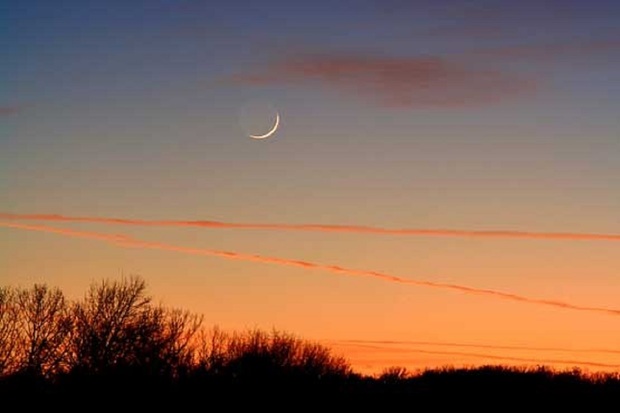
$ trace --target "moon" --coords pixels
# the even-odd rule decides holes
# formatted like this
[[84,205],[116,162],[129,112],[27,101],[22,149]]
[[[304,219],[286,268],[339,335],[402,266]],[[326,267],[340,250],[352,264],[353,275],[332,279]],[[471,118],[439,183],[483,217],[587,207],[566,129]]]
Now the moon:
[[249,137],[255,139],[264,139],[268,138],[274,134],[277,130],[279,126],[280,120],[280,116],[278,112],[276,112],[275,124],[274,125],[267,133],[260,135],[254,135],[250,134]]

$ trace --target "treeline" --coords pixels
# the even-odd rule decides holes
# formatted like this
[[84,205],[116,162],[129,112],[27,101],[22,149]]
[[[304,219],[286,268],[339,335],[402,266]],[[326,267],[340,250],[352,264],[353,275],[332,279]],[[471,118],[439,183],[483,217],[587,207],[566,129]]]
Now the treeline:
[[[203,326],[203,317],[183,310],[156,305],[146,291],[145,281],[137,277],[116,281],[105,281],[92,285],[83,299],[75,302],[67,300],[61,290],[38,284],[29,289],[0,287],[0,376],[25,375],[52,379],[62,374],[74,373],[87,374],[107,374],[120,371],[162,377],[179,378],[196,371],[231,375],[250,374],[257,369],[299,371],[319,377],[329,375],[343,375],[351,372],[350,366],[343,358],[332,356],[327,348],[278,331],[268,332],[257,330],[231,334],[223,332],[216,327],[208,329]],[[243,371],[251,363],[252,371]]]
[[61,290],[37,283],[31,288],[0,287],[0,400],[18,399],[23,406],[29,403],[59,404],[65,407],[83,398],[97,400],[101,405],[123,399],[149,403],[189,403],[206,398],[240,407],[249,401],[274,406],[292,398],[303,400],[306,406],[319,405],[328,400],[363,406],[377,402],[383,405],[408,401],[433,401],[436,407],[458,401],[466,403],[490,396],[514,399],[515,404],[536,397],[559,403],[563,400],[587,399],[591,401],[620,400],[620,374],[583,374],[578,370],[559,372],[543,367],[528,370],[509,367],[482,367],[474,369],[438,369],[410,375],[404,368],[394,367],[375,377],[364,376],[354,372],[347,360],[331,353],[330,349],[283,332],[254,330],[229,334],[219,329],[204,326],[203,317],[186,311],[155,304],[148,294],[144,280],[133,277],[117,281],[104,281],[92,285],[83,298],[76,301],[67,300]]

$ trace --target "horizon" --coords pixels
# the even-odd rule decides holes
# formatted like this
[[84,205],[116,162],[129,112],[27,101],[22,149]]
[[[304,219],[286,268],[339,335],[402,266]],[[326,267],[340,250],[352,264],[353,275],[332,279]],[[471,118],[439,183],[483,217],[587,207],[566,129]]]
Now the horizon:
[[329,344],[361,370],[377,372],[396,365],[416,370],[446,365],[523,364],[565,368],[576,362],[591,370],[620,371],[620,241],[620,31],[617,26],[620,4],[615,1],[510,1],[381,1],[289,3],[279,0],[185,1],[143,0],[97,5],[71,0],[59,5],[37,0],[25,2],[10,0],[2,9],[0,50],[5,57],[0,107],[0,286],[42,283],[60,288],[70,298],[79,298],[93,281],[135,274],[144,278],[157,301],[204,315],[205,322],[228,330],[277,329]]
[[[148,308],[158,308],[169,314],[183,315],[178,321],[183,320],[185,338],[177,337],[178,341],[188,340],[184,349],[189,355],[187,367],[200,370],[204,344],[214,351],[220,348],[214,341],[229,347],[230,339],[241,339],[249,344],[253,342],[252,336],[277,345],[277,336],[304,346],[318,345],[325,350],[335,365],[349,366],[352,374],[376,378],[394,375],[399,378],[418,377],[426,372],[496,367],[516,372],[546,371],[558,375],[564,373],[577,374],[584,378],[616,377],[620,366],[587,360],[588,354],[620,355],[620,350],[599,348],[556,348],[444,342],[356,340],[309,340],[290,331],[281,331],[274,327],[269,330],[249,326],[242,330],[225,330],[217,323],[209,325],[204,324],[204,314],[190,313],[186,309],[171,307],[151,296],[144,278],[136,275],[124,275],[117,279],[108,278],[93,282],[81,297],[66,297],[63,291],[52,285],[39,283],[30,286],[18,285],[0,286],[0,306],[9,317],[1,317],[3,335],[0,339],[0,346],[10,354],[0,366],[0,379],[29,372],[33,368],[45,377],[75,373],[71,367],[80,361],[69,356],[65,346],[71,348],[81,341],[70,339],[75,334],[85,334],[76,322],[83,315],[76,309],[96,309],[104,311],[105,316],[97,320],[105,325],[108,316],[118,315],[116,306],[130,306],[129,317],[116,320],[130,334],[136,315]],[[447,363],[431,366],[412,368],[401,358],[378,368],[376,364],[368,363],[368,353],[378,352],[389,353],[435,355],[444,356],[449,355],[484,360],[484,363]],[[564,354],[565,359],[532,358],[526,355],[531,352]],[[46,363],[48,351],[52,354],[59,350],[61,363]],[[37,324],[37,320],[41,322],[44,339],[27,326]],[[494,350],[509,350],[523,353],[523,356],[494,354]],[[46,339],[61,343],[55,348],[47,348]],[[31,358],[42,361],[37,366],[26,365]],[[123,341],[123,335],[116,331],[114,339]],[[102,297],[115,297],[114,301],[101,302]],[[273,349],[273,362],[277,364],[277,350]],[[428,346],[439,346],[440,350],[428,350]],[[139,353],[139,340],[134,352]],[[64,317],[70,319],[68,328]],[[140,291],[134,295],[128,291]],[[102,360],[109,364],[113,360]]]

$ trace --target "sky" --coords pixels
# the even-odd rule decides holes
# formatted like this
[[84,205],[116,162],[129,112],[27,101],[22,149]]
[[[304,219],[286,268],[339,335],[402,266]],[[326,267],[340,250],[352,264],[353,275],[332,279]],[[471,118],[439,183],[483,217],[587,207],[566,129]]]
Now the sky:
[[[151,294],[164,304],[204,314],[206,323],[227,329],[274,328],[323,342],[347,357],[359,371],[374,372],[393,365],[416,369],[448,365],[541,364],[599,370],[620,369],[620,66],[620,2],[610,0],[486,1],[375,0],[298,2],[233,0],[39,1],[8,0],[0,7],[0,284],[29,286],[37,282],[59,287],[71,298],[80,298],[91,283],[135,274],[145,278]],[[277,115],[280,124],[267,139],[251,139],[272,129]]]

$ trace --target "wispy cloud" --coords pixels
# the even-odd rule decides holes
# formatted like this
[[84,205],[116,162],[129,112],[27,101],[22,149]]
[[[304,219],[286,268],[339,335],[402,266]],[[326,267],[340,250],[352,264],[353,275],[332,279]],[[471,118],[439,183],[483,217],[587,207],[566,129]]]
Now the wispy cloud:
[[357,95],[385,106],[420,108],[444,108],[489,105],[522,96],[536,90],[536,82],[532,79],[523,77],[507,71],[494,68],[481,68],[439,56],[402,58],[366,55],[314,54],[315,55],[293,56],[273,63],[263,71],[238,75],[233,77],[233,81],[243,84],[255,85],[289,83],[296,84],[315,83],[347,93]]
[[[614,364],[601,362],[570,359],[545,359],[509,356],[495,354],[454,351],[431,350],[419,349],[411,349],[393,348],[381,346],[365,345],[355,345],[365,349],[371,354],[377,354],[378,353],[383,355],[391,353],[406,354],[419,354],[442,355],[465,357],[470,357],[494,360],[501,360],[517,362],[530,363],[541,365],[565,365],[578,366],[580,365],[594,367],[611,368],[615,369],[620,368],[620,364]],[[396,363],[401,365],[404,361],[401,355]]]
[[505,345],[496,345],[452,342],[430,341],[398,340],[358,340],[353,339],[349,340],[324,340],[333,343],[337,344],[364,345],[380,345],[384,348],[395,348],[389,346],[422,346],[445,347],[470,348],[479,348],[495,350],[517,350],[541,352],[555,352],[578,353],[620,354],[620,350],[597,348],[579,348],[557,347],[548,347]]
[[53,214],[24,214],[0,213],[0,219],[15,221],[24,220],[29,220],[53,222],[76,222],[136,226],[167,227],[192,227],[212,229],[274,230],[291,231],[306,231],[336,233],[353,233],[383,235],[447,237],[474,238],[521,239],[592,241],[620,241],[620,234],[557,232],[546,232],[503,230],[469,230],[447,229],[409,228],[389,228],[354,225],[296,224],[266,223],[239,223],[201,220],[152,220],[98,217],[88,217],[68,216]]
[[9,228],[22,229],[43,232],[56,234],[71,237],[89,239],[97,240],[115,243],[118,242],[131,242],[131,237],[120,234],[111,234],[87,231],[82,231],[39,225],[27,225],[9,222],[0,222],[0,226]]
[[28,225],[11,222],[0,222],[0,226],[25,230],[53,233],[70,237],[89,238],[110,243],[117,246],[127,248],[141,248],[176,252],[186,254],[218,257],[233,260],[245,261],[324,271],[331,273],[360,277],[369,277],[392,283],[455,291],[468,294],[486,296],[517,302],[542,305],[558,308],[620,316],[620,309],[580,305],[555,300],[534,298],[500,291],[447,283],[416,279],[405,278],[375,271],[359,270],[333,265],[326,265],[306,261],[241,253],[200,248],[193,248],[140,240],[126,235],[112,235],[101,233],[76,231],[40,225]]
[[11,106],[0,106],[0,116],[6,116],[15,114],[23,110],[23,106],[15,105]]

